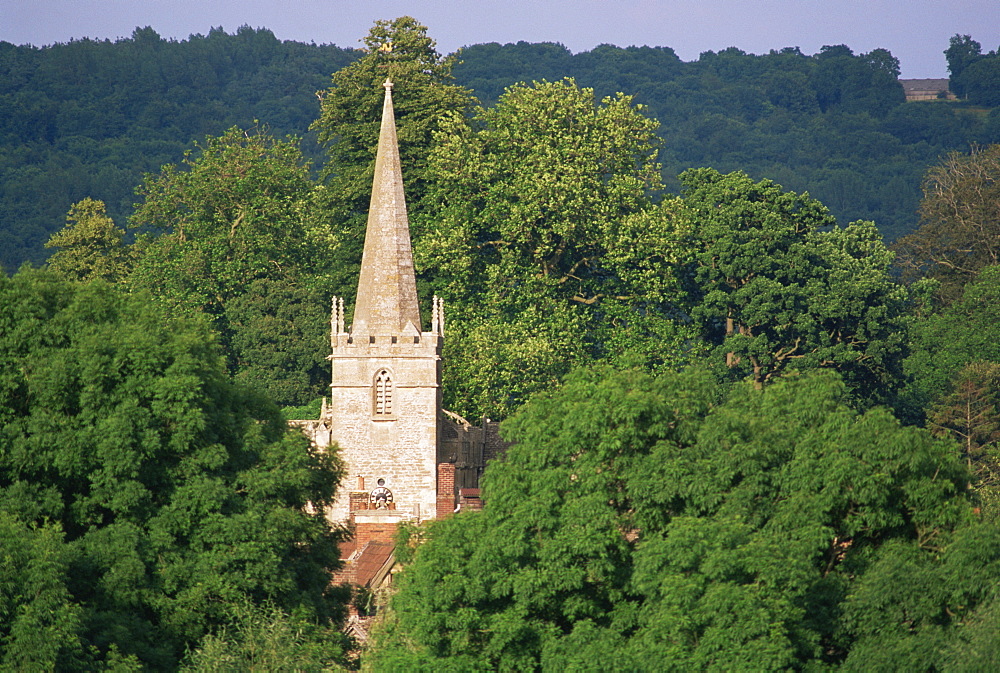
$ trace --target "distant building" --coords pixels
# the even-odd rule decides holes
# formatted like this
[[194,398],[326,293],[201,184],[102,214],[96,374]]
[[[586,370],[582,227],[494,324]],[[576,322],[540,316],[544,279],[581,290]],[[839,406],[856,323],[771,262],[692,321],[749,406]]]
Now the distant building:
[[900,79],[899,81],[904,90],[906,101],[920,101],[946,99],[955,101],[956,97],[949,89],[949,79]]

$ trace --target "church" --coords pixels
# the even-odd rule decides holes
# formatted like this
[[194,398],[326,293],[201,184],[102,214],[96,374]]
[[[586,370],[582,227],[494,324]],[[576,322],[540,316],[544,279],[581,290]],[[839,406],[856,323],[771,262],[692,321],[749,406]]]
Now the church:
[[[398,524],[446,517],[461,508],[480,508],[478,481],[486,462],[504,448],[495,423],[485,418],[478,426],[442,408],[442,352],[445,336],[445,308],[443,300],[433,297],[428,328],[424,330],[418,301],[392,98],[392,82],[386,82],[374,177],[357,296],[351,325],[345,326],[345,299],[334,297],[331,318],[331,385],[329,403],[324,400],[319,420],[293,421],[320,447],[337,446],[346,468],[345,481],[338,486],[336,501],[327,514],[332,523],[348,525],[354,530],[353,555],[360,556],[370,542],[389,545]],[[372,580],[358,576],[350,580],[363,586]]]

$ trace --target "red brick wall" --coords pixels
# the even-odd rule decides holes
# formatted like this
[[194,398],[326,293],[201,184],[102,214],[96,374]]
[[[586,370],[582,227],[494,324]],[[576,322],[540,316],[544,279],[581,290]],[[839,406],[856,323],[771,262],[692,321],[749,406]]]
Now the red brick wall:
[[455,506],[455,467],[454,463],[439,463],[437,470],[437,498],[436,517],[440,519],[448,517],[454,512]]
[[343,568],[334,572],[330,582],[333,584],[349,583],[356,584],[356,569],[353,563],[345,562]]
[[368,509],[369,497],[369,493],[366,491],[351,491],[349,494],[349,506],[351,512]]
[[396,530],[396,523],[356,523],[355,528],[355,540],[358,549],[363,549],[366,544],[372,540],[382,541],[392,543]]

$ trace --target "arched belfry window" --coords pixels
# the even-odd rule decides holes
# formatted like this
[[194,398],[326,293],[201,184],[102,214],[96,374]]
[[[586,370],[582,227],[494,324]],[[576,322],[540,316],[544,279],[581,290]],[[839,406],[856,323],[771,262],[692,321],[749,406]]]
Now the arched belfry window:
[[392,408],[393,386],[391,374],[388,370],[382,369],[376,374],[374,382],[374,406],[373,411],[376,416],[387,416],[392,414]]

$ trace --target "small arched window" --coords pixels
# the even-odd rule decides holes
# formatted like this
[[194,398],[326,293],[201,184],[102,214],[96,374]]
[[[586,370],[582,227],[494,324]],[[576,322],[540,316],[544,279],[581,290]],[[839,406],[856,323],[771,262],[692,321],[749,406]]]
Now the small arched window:
[[374,385],[374,414],[378,416],[383,416],[392,414],[392,397],[393,393],[391,376],[389,370],[383,369],[376,374]]

